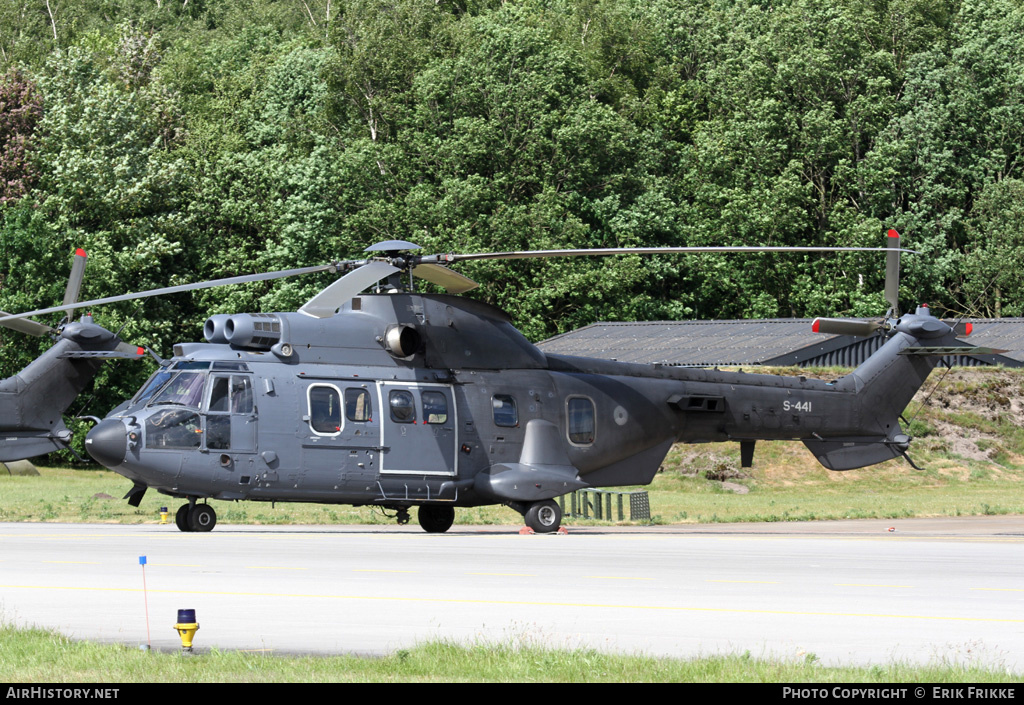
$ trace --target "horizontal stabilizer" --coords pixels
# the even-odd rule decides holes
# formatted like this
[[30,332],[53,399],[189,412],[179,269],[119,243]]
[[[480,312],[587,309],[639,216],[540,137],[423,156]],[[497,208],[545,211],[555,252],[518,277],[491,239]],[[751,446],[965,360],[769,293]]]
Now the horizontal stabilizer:
[[973,346],[959,346],[945,347],[941,346],[931,347],[922,347],[918,346],[905,348],[898,354],[910,356],[933,356],[962,355],[986,355],[1003,354],[1009,351],[1007,350]]

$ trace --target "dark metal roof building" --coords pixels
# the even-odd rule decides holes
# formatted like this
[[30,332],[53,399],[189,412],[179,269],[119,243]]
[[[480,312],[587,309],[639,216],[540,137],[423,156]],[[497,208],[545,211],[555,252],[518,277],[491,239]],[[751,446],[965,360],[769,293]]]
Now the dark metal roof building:
[[[648,322],[608,322],[598,323],[539,342],[537,346],[546,353],[584,356],[648,364],[656,363],[695,366],[772,365],[779,366],[856,366],[881,346],[884,340],[880,335],[866,338],[820,334],[811,331],[812,319],[772,319],[762,320]],[[947,360],[951,365],[970,366],[999,364],[1010,367],[1024,367],[1024,319],[1019,318],[973,320],[973,334],[964,340],[970,345],[1009,350],[1002,355],[948,356]]]

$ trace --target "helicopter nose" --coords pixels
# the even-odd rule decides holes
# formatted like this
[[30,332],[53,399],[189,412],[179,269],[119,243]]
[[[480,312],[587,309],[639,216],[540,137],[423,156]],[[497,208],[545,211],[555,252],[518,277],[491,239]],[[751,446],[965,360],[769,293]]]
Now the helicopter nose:
[[105,419],[95,426],[87,435],[85,443],[86,450],[97,462],[108,468],[113,468],[119,465],[124,461],[127,451],[127,429],[120,419]]

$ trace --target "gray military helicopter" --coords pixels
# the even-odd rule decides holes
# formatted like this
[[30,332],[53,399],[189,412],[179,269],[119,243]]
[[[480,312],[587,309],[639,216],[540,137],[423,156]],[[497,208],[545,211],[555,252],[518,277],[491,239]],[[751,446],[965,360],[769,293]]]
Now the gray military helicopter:
[[[800,440],[829,469],[846,471],[906,455],[911,440],[899,423],[902,412],[942,355],[964,350],[952,327],[932,316],[926,306],[901,316],[898,305],[899,238],[890,236],[886,265],[889,311],[879,323],[817,318],[816,331],[886,336],[887,342],[859,368],[836,382],[708,369],[653,366],[543,353],[514,328],[509,315],[495,307],[455,295],[476,285],[448,265],[469,260],[664,252],[868,249],[874,248],[648,248],[422,255],[415,244],[393,240],[368,247],[369,257],[318,267],[348,272],[295,312],[222,314],[209,317],[204,326],[205,343],[182,343],[134,397],[115,409],[87,435],[86,448],[96,461],[133,481],[128,501],[136,507],[148,488],[187,500],[175,515],[181,531],[210,531],[217,515],[206,500],[293,501],[377,506],[394,512],[400,524],[408,522],[412,506],[426,532],[445,532],[454,522],[455,508],[500,503],[516,509],[536,533],[557,531],[562,517],[556,497],[581,488],[649,484],[673,443],[738,441],[743,465],[749,467],[757,440]],[[414,287],[419,278],[448,290],[446,294],[419,293]],[[198,288],[225,283],[221,280],[185,286]]]
[[[56,339],[55,344],[17,374],[0,381],[0,463],[26,459],[68,447],[72,439],[72,432],[64,423],[63,414],[94,377],[105,360],[115,358],[139,358],[146,352],[141,348],[124,343],[113,333],[92,322],[91,316],[85,315],[78,321],[71,320],[82,283],[87,256],[81,248],[75,254],[62,309],[67,311],[66,321],[56,328],[26,319],[12,318],[0,324],[19,332],[34,336],[51,335]],[[0,311],[0,316],[10,316]]]

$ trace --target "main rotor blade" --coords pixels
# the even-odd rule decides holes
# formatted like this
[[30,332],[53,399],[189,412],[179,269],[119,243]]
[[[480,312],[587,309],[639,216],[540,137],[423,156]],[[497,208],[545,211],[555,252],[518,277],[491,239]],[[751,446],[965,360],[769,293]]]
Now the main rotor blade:
[[899,303],[898,299],[899,291],[900,259],[900,234],[895,230],[891,228],[888,232],[888,251],[886,256],[885,297],[890,307],[891,314],[895,317],[899,317]]
[[302,268],[241,276],[162,288],[80,302],[72,305],[47,308],[16,314],[6,314],[0,318],[0,326],[6,321],[25,318],[31,316],[124,301],[185,292],[189,291],[222,286],[270,280],[337,269],[337,263]]
[[[77,301],[79,296],[84,275],[85,266],[87,261],[87,253],[79,247],[76,251],[63,302],[64,306],[74,305]],[[68,320],[73,320],[73,308],[68,308],[66,316]]]
[[299,308],[299,312],[317,318],[326,318],[334,315],[338,308],[368,287],[385,278],[402,270],[385,262],[379,261],[371,261],[365,265],[355,269],[331,284]]
[[415,266],[412,271],[414,277],[418,277],[444,288],[449,294],[461,294],[476,288],[480,285],[470,278],[437,264],[426,263]]
[[860,337],[869,337],[882,328],[882,324],[874,321],[859,321],[847,319],[819,318],[814,319],[812,326],[812,332],[839,335],[850,335]]
[[[0,321],[0,325],[22,333],[38,337],[51,333],[57,333],[56,329],[44,324],[39,323],[28,319],[12,318],[13,319]],[[0,316],[12,316],[10,314],[0,311]]]
[[[520,251],[514,252],[472,253],[463,254],[453,253],[420,257],[417,261],[424,263],[448,263],[460,261],[495,259],[520,259],[583,256],[606,256],[626,254],[721,253],[797,252],[873,252],[886,251],[890,248],[852,247],[799,247],[777,246],[695,246],[691,247],[610,248]],[[915,252],[911,250],[897,250],[901,252]]]

